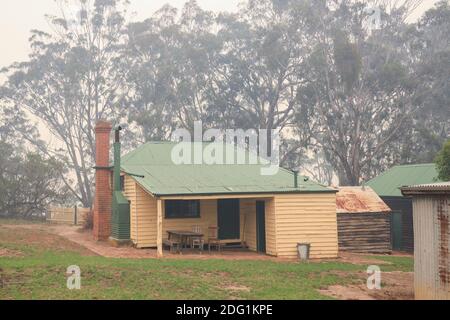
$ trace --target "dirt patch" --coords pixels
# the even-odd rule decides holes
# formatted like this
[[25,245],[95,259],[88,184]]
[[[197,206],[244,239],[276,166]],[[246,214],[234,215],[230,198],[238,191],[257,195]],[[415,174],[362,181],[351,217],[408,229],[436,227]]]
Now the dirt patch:
[[240,296],[241,293],[247,293],[251,291],[251,290],[249,287],[241,285],[235,284],[227,284],[219,287],[220,289],[225,290],[226,290],[229,296],[228,297],[229,300],[237,300],[241,299]]
[[229,286],[225,286],[222,288],[229,291],[240,292],[250,292],[250,288],[249,288],[245,286],[235,285],[227,285]]
[[230,273],[226,272],[218,271],[216,272],[206,272],[202,274],[205,277],[210,277],[225,278],[230,277]]
[[345,286],[335,285],[331,286],[325,290],[318,290],[321,294],[336,298],[342,300],[374,300],[376,299],[366,293],[358,286]]
[[4,248],[0,248],[0,257],[6,257],[10,258],[19,257],[23,257],[24,255],[21,251],[8,249]]
[[319,291],[321,293],[328,296],[343,300],[410,300],[414,299],[414,289],[413,285],[414,277],[412,272],[383,272],[381,276],[381,289],[377,290],[377,289],[372,290],[368,289],[366,284],[367,276],[364,272],[361,273],[351,274],[356,277],[351,285],[345,286],[335,285]]
[[232,291],[240,291],[249,292],[250,290],[250,288],[245,286],[237,285],[232,285],[224,287],[224,289]]
[[371,295],[377,299],[386,300],[414,300],[414,272],[383,272],[382,275],[382,290],[372,290]]

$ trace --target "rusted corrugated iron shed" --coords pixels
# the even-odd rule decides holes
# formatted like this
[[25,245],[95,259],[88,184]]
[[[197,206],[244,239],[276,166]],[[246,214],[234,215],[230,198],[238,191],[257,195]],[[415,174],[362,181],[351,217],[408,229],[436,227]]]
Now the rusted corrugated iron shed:
[[415,263],[415,295],[416,299],[441,299],[450,300],[450,231],[449,223],[450,219],[450,182],[438,183],[405,187],[401,189],[404,195],[413,197],[413,210],[415,241],[414,255]]
[[368,187],[340,187],[337,196],[337,213],[388,213],[392,211],[375,192],[372,188]]
[[339,249],[343,251],[347,251],[363,253],[391,253],[390,209],[376,193],[369,187],[340,187],[337,196],[337,213],[338,231]]

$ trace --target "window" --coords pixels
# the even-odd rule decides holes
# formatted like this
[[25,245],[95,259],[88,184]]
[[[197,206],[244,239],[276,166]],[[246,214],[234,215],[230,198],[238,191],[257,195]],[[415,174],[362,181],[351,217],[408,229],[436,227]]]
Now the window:
[[187,201],[181,200],[166,200],[165,203],[165,219],[186,218],[200,218],[200,200],[191,200]]

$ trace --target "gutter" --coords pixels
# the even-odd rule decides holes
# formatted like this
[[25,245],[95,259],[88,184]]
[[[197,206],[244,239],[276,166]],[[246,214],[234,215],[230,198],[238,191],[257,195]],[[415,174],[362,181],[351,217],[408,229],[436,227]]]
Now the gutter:
[[281,194],[306,194],[329,193],[337,193],[339,190],[334,190],[312,191],[281,191],[273,192],[275,191],[253,192],[240,192],[218,193],[198,193],[192,194],[194,193],[184,194],[166,194],[150,193],[156,197],[184,197],[207,196],[216,196],[239,195],[266,195],[270,194],[274,195]]

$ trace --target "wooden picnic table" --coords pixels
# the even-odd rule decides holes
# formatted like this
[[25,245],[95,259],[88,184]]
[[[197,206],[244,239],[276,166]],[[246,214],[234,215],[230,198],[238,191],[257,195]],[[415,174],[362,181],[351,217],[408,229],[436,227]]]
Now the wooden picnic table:
[[169,230],[167,231],[168,235],[168,239],[171,240],[175,238],[179,239],[180,243],[180,253],[182,253],[184,245],[185,245],[189,244],[189,240],[193,238],[202,238],[205,236],[201,233],[199,233],[191,231]]

